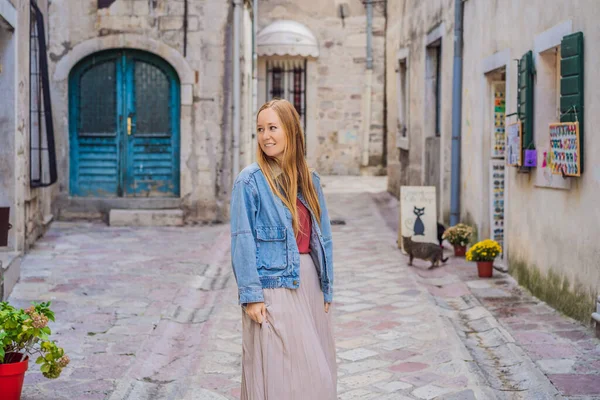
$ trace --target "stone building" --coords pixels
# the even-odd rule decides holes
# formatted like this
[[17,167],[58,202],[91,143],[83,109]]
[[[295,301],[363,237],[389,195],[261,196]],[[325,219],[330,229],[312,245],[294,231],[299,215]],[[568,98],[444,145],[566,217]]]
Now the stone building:
[[[462,102],[460,141],[460,220],[476,227],[479,239],[492,238],[503,244],[504,252],[497,264],[506,266],[518,279],[538,296],[577,318],[588,321],[600,286],[599,254],[600,214],[596,205],[600,190],[598,150],[600,142],[592,133],[597,117],[599,76],[596,68],[598,53],[594,51],[599,6],[595,0],[580,0],[575,6],[569,2],[533,0],[524,5],[519,1],[463,1]],[[457,104],[452,103],[455,1],[430,0],[426,1],[406,0],[389,3],[387,46],[388,170],[390,191],[397,193],[400,185],[435,185],[439,192],[440,221],[448,222],[450,212],[452,113]],[[579,136],[582,153],[576,140],[567,142],[554,136],[551,142],[550,123],[579,122]],[[515,140],[507,141],[508,132],[516,132]],[[556,168],[565,165],[565,176]],[[522,128],[519,138],[518,120]]]
[[[56,141],[59,182],[55,190],[55,209],[59,218],[108,215],[114,209],[145,210],[164,210],[147,212],[166,223],[225,220],[234,165],[233,146],[237,144],[242,154],[246,153],[252,114],[252,2],[191,0],[177,1],[155,0],[72,0],[52,3],[50,9],[50,42],[49,53],[57,137]],[[144,212],[121,215],[125,224],[148,217]],[[233,69],[235,60],[239,61],[239,88],[236,95]],[[234,34],[239,40],[239,48],[234,47]],[[234,139],[234,129],[237,122],[239,134]],[[239,31],[234,33],[236,17]]]
[[[0,208],[10,208],[8,222],[12,225],[5,243],[3,237],[0,243],[0,299],[6,298],[19,277],[20,265],[20,254],[43,233],[51,220],[50,202],[52,187],[56,175],[53,163],[52,144],[47,141],[53,126],[51,110],[48,67],[45,56],[47,40],[48,2],[44,0],[34,2],[7,0],[0,0],[0,91],[1,95],[0,120]],[[0,225],[7,226],[5,219]],[[5,232],[0,232],[0,237],[4,236]]]
[[227,207],[232,178],[246,161],[253,113],[252,81],[252,2],[239,0],[234,2],[141,0],[25,1],[0,0],[0,51],[1,57],[0,88],[2,95],[0,139],[0,207],[10,207],[8,244],[0,249],[3,295],[7,296],[18,277],[20,256],[43,233],[52,220],[78,218],[109,218],[112,210],[126,210],[112,219],[116,223],[153,223],[177,225],[199,221],[221,221],[227,218]]
[[12,226],[7,245],[0,253],[4,265],[6,282],[18,279],[18,258],[45,230],[53,220],[102,219],[111,224],[177,224],[228,221],[229,190],[237,172],[255,160],[255,112],[261,103],[275,97],[289,98],[303,117],[310,165],[324,174],[365,174],[384,173],[386,137],[384,100],[385,6],[381,1],[366,5],[360,0],[337,1],[165,0],[96,0],[26,1],[0,0],[0,50],[2,57],[0,88],[3,92],[0,157],[0,207],[9,206]]
[[[384,76],[385,26],[385,7],[383,2],[373,2],[370,16],[367,7],[361,0],[308,0],[300,2],[285,0],[261,0],[259,4],[258,20],[260,29],[257,37],[258,57],[258,98],[260,103],[273,96],[285,96],[303,109],[309,164],[324,174],[357,175],[363,173],[379,173],[385,162]],[[370,31],[372,47],[369,55],[367,45]],[[295,95],[294,91],[305,91],[305,96]]]

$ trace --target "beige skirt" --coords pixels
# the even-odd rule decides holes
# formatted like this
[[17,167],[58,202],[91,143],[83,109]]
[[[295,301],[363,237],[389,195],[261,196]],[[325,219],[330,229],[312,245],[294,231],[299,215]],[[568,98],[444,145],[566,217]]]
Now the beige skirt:
[[335,347],[332,331],[331,312],[325,314],[323,295],[314,263],[309,254],[300,254],[300,267],[301,283],[299,289],[290,289],[280,288],[263,290],[267,312],[267,319],[261,325],[253,321],[243,311],[243,342],[241,400],[337,400],[337,371]]

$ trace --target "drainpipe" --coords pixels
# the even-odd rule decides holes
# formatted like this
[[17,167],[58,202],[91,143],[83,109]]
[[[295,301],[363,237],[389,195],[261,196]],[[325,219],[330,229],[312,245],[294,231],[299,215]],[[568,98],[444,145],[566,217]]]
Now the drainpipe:
[[453,102],[452,125],[452,142],[451,165],[451,206],[450,225],[453,226],[460,222],[460,181],[461,175],[460,171],[461,163],[461,135],[462,101],[462,65],[463,61],[462,56],[463,34],[463,0],[455,0],[454,58],[453,81],[453,92],[452,96]]
[[240,170],[240,111],[240,94],[241,90],[240,73],[240,33],[241,13],[243,5],[243,0],[233,0],[234,13],[233,42],[233,166],[232,177],[234,180]]
[[362,153],[362,166],[369,166],[369,153],[370,131],[371,124],[372,94],[372,81],[373,67],[372,44],[372,30],[373,8],[373,0],[366,0],[367,26],[367,49],[366,64],[367,64],[365,84],[365,104],[364,127]]

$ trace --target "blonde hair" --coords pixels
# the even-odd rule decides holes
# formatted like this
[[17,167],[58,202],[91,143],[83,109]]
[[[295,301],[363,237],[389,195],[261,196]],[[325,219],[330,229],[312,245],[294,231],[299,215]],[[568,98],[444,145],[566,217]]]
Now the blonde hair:
[[[299,230],[298,213],[296,199],[299,191],[302,193],[308,204],[309,209],[313,212],[319,224],[321,223],[321,210],[317,194],[312,181],[312,177],[305,158],[305,140],[298,113],[295,108],[288,100],[276,99],[266,103],[258,110],[257,117],[264,109],[272,109],[278,116],[287,139],[281,162],[276,159],[265,154],[259,145],[257,149],[257,161],[273,193],[278,196],[291,212],[294,234],[298,236]],[[275,175],[279,168],[282,173]]]

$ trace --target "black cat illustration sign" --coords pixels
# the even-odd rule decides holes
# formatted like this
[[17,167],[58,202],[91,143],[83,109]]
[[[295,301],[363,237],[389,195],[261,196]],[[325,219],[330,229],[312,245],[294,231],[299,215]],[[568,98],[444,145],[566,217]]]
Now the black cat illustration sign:
[[399,236],[398,244],[402,247],[402,236],[411,237],[414,242],[424,242],[437,243],[437,219],[436,188],[433,186],[402,186],[400,193],[400,213]]
[[413,213],[417,216],[415,221],[414,224],[413,230],[414,232],[414,236],[425,236],[425,229],[424,224],[421,218],[419,218],[425,214],[425,207],[419,208],[418,209],[415,205]]

